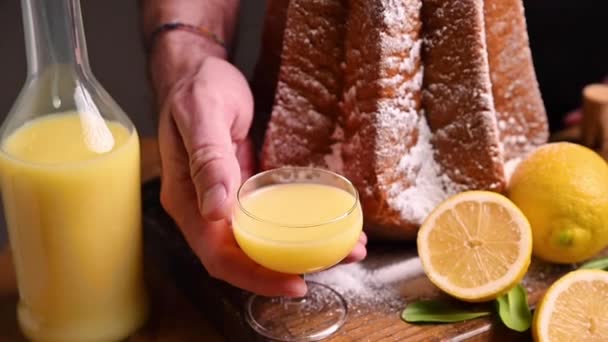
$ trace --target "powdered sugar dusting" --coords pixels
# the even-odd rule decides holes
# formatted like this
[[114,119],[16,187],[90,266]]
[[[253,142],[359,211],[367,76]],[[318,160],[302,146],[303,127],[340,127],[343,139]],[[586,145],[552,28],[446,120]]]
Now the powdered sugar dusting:
[[420,61],[421,40],[418,36],[418,32],[420,23],[419,18],[419,13],[422,6],[422,2],[418,0],[381,0],[382,11],[383,29],[379,32],[380,38],[380,46],[383,58],[380,62],[387,68],[392,68],[397,67],[400,72],[396,75],[411,74],[416,71]]
[[515,158],[508,160],[505,164],[504,171],[505,169],[505,177],[508,185],[513,174],[513,173],[522,160],[522,158]]
[[418,0],[381,0],[382,12],[382,16],[385,26],[389,32],[394,33],[402,30],[409,31],[416,30],[418,24],[418,20],[410,20],[413,18],[417,18],[423,3]]
[[521,0],[490,0],[484,2],[485,23],[490,71],[501,140],[504,145],[505,158],[510,159],[520,157],[547,141],[548,135],[548,127],[546,114],[534,70],[528,39],[523,5]]
[[333,141],[331,136],[334,131],[339,111],[338,105],[342,91],[342,68],[345,25],[345,10],[341,0],[315,0],[311,1],[291,1],[288,8],[278,83],[276,88],[275,103],[265,138],[262,163],[264,169],[290,165],[310,165],[318,167],[327,167],[330,162],[334,168],[340,166],[339,144],[333,147],[333,152],[326,158],[329,146],[339,141]]
[[406,178],[415,180],[412,185],[404,189],[400,183],[395,183],[390,187],[388,201],[391,206],[400,212],[402,217],[407,217],[417,224],[421,224],[430,212],[434,208],[449,196],[458,192],[458,187],[443,173],[441,168],[432,156],[434,155],[434,150],[431,144],[431,134],[424,116],[421,116],[418,122],[418,142],[401,159],[397,168]]
[[500,143],[490,77],[485,37],[483,7],[484,1],[434,0],[426,0],[423,7],[425,71],[423,102],[427,118],[433,134],[432,143],[436,150],[436,158],[451,180],[464,189],[502,190],[504,186],[503,153]]
[[[529,50],[517,54],[518,48],[526,49],[527,40],[514,41],[521,33],[523,14],[510,10],[517,18],[505,18],[484,27],[484,3],[493,6],[511,6],[519,0],[493,1],[426,0],[393,0],[351,0],[347,11],[342,0],[291,1],[275,107],[267,133],[265,159],[274,159],[274,166],[293,164],[327,167],[350,178],[358,188],[365,208],[372,208],[365,216],[372,224],[404,227],[403,231],[421,223],[432,209],[450,195],[468,189],[502,190],[516,164],[513,153],[520,154],[532,146],[543,142],[546,122],[540,119],[538,103],[534,99],[517,101],[526,85],[514,76],[506,82],[494,78],[493,74],[511,75],[511,70],[520,63],[529,63]],[[487,57],[492,45],[486,41],[486,28],[491,36],[501,37],[513,25],[517,25],[505,43],[490,38],[495,48],[507,44],[509,52]],[[507,108],[524,114],[496,113],[495,103],[506,100],[514,104]],[[350,21],[345,25],[344,18],[348,15]]]
[[[406,58],[400,55],[395,56],[393,51],[394,45],[391,43],[383,45],[383,54],[388,56],[381,61],[382,66],[381,70],[392,69],[396,69],[400,71],[392,75],[386,75],[387,77],[380,80],[384,86],[397,86],[405,81],[405,77],[412,74],[418,70],[420,58],[422,42],[421,40],[412,40],[411,38],[403,39],[399,38],[404,48],[409,52]],[[422,84],[422,79],[420,75],[420,79],[412,81],[417,84]],[[391,39],[382,34],[380,35],[384,37],[382,41],[385,42]]]
[[324,160],[326,164],[329,169],[342,175],[344,169],[343,165],[342,150],[342,143],[344,139],[344,133],[342,128],[338,123],[331,138],[333,142],[330,147],[331,151],[330,153],[325,155]]
[[[383,18],[387,31],[380,33],[381,41],[380,45],[383,57],[380,84],[384,87],[395,87],[394,96],[381,99],[378,104],[377,117],[382,136],[378,144],[380,155],[390,155],[396,153],[395,146],[389,142],[400,141],[404,147],[393,170],[386,173],[386,203],[392,210],[396,211],[403,220],[419,225],[434,207],[447,197],[447,195],[454,192],[448,178],[442,175],[442,170],[433,158],[435,152],[431,143],[431,133],[418,103],[423,77],[423,68],[421,64],[421,49],[422,41],[419,36],[419,23],[417,19],[422,5],[420,1],[405,1],[383,0]],[[394,177],[405,181],[389,181]],[[403,34],[404,31],[411,34]]]
[[414,257],[412,258],[403,258],[379,267],[372,267],[363,263],[356,263],[337,266],[325,271],[305,276],[307,280],[315,281],[330,286],[344,296],[350,305],[357,308],[364,306],[387,304],[391,306],[401,307],[404,301],[399,292],[399,283],[424,275],[424,272],[419,258]]
[[[345,128],[348,133],[343,147],[347,175],[355,180],[361,194],[364,205],[381,208],[376,212],[371,212],[366,218],[374,224],[413,227],[410,212],[401,209],[411,206],[411,203],[399,203],[397,189],[406,190],[415,183],[417,166],[423,159],[412,159],[410,150],[418,141],[419,122],[421,115],[420,102],[423,74],[421,62],[420,16],[421,0],[359,0],[351,3],[346,56],[346,72],[344,98]],[[408,174],[399,168],[400,161],[408,159],[412,167]],[[425,158],[432,158],[432,153]]]

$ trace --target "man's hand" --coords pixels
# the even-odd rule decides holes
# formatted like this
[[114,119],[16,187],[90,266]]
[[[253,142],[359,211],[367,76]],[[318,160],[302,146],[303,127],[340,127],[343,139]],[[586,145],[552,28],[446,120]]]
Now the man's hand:
[[[235,241],[229,221],[239,185],[255,171],[254,155],[248,133],[252,119],[253,101],[248,85],[242,74],[219,54],[209,54],[210,48],[197,50],[196,41],[186,33],[179,33],[159,40],[159,54],[151,59],[152,76],[159,94],[164,94],[159,121],[159,143],[162,165],[161,203],[180,228],[184,236],[211,276],[221,279],[241,288],[266,296],[302,296],[306,291],[306,285],[300,277],[271,271],[255,263],[242,252]],[[366,236],[362,235],[360,242],[345,261],[360,261],[365,255]]]
[[241,251],[235,241],[228,221],[235,198],[236,191],[242,180],[254,171],[254,158],[251,144],[247,137],[252,118],[252,98],[246,81],[239,71],[219,56],[197,49],[185,32],[159,40],[159,55],[152,59],[151,69],[158,93],[164,93],[159,120],[159,143],[162,166],[161,202],[180,228],[184,236],[211,276],[224,280],[234,285],[260,294],[298,296],[305,293],[307,287],[299,277],[277,273],[263,268],[252,261]]

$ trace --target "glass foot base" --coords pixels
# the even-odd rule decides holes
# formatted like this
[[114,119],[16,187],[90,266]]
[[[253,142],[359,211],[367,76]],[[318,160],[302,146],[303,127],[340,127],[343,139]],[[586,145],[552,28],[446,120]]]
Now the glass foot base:
[[308,292],[305,297],[293,299],[278,297],[272,298],[253,295],[246,301],[245,314],[247,321],[256,332],[267,338],[278,341],[318,341],[335,333],[346,321],[347,311],[346,301],[339,293],[327,286],[319,283],[307,281]]

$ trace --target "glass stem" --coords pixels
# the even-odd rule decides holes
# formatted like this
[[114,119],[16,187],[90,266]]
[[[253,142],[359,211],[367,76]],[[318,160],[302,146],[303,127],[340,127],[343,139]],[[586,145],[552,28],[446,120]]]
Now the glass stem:
[[[288,297],[279,297],[279,300],[285,310],[289,307],[287,306],[298,305],[304,305],[307,301],[309,295],[308,293],[301,297],[286,298]],[[305,281],[305,275],[301,273],[300,277]]]

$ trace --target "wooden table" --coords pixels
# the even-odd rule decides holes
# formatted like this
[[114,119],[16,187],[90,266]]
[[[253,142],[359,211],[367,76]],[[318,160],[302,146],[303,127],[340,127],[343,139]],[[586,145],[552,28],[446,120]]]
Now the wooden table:
[[[165,281],[154,274],[155,279],[148,282],[152,299],[152,315],[146,326],[128,341],[136,342],[153,341],[161,342],[168,341],[203,341],[218,342],[223,340],[217,332],[208,322],[176,289],[171,282]],[[0,252],[0,341],[6,341],[17,342],[26,341],[18,329],[15,312],[18,297],[15,279],[9,251]]]
[[[127,341],[208,341],[212,342],[229,340],[238,341],[256,340],[242,323],[239,317],[243,296],[243,292],[209,278],[200,271],[200,265],[187,261],[168,263],[163,266],[163,258],[172,253],[158,253],[155,260],[146,257],[147,284],[151,295],[152,307],[151,317],[146,325]],[[446,331],[471,332],[471,337],[466,341],[530,341],[530,333],[521,334],[515,333],[490,320],[481,319],[443,327],[436,325],[409,327],[415,330],[416,340],[435,341],[452,340],[441,333]],[[333,337],[330,341],[399,341],[399,336],[403,336],[405,323],[399,321],[398,316],[393,313],[387,318],[378,313],[379,319],[355,315],[339,334]],[[19,331],[15,316],[15,307],[17,300],[17,293],[14,273],[8,249],[0,250],[0,341],[25,341]],[[159,173],[158,147],[153,139],[142,139],[142,178],[144,182],[156,178]],[[542,294],[547,284],[563,270],[545,273],[551,277],[531,282],[533,289],[530,293],[530,300],[535,303]],[[416,297],[415,283],[426,291],[435,291],[425,277],[415,280],[407,280],[408,296]],[[166,236],[174,239],[177,234],[169,229]],[[161,242],[156,238],[156,246],[165,246],[166,242]],[[167,221],[160,221],[157,226],[168,226]],[[184,245],[178,245],[176,249],[180,251],[187,249]],[[185,266],[180,270],[172,270],[177,267]]]

